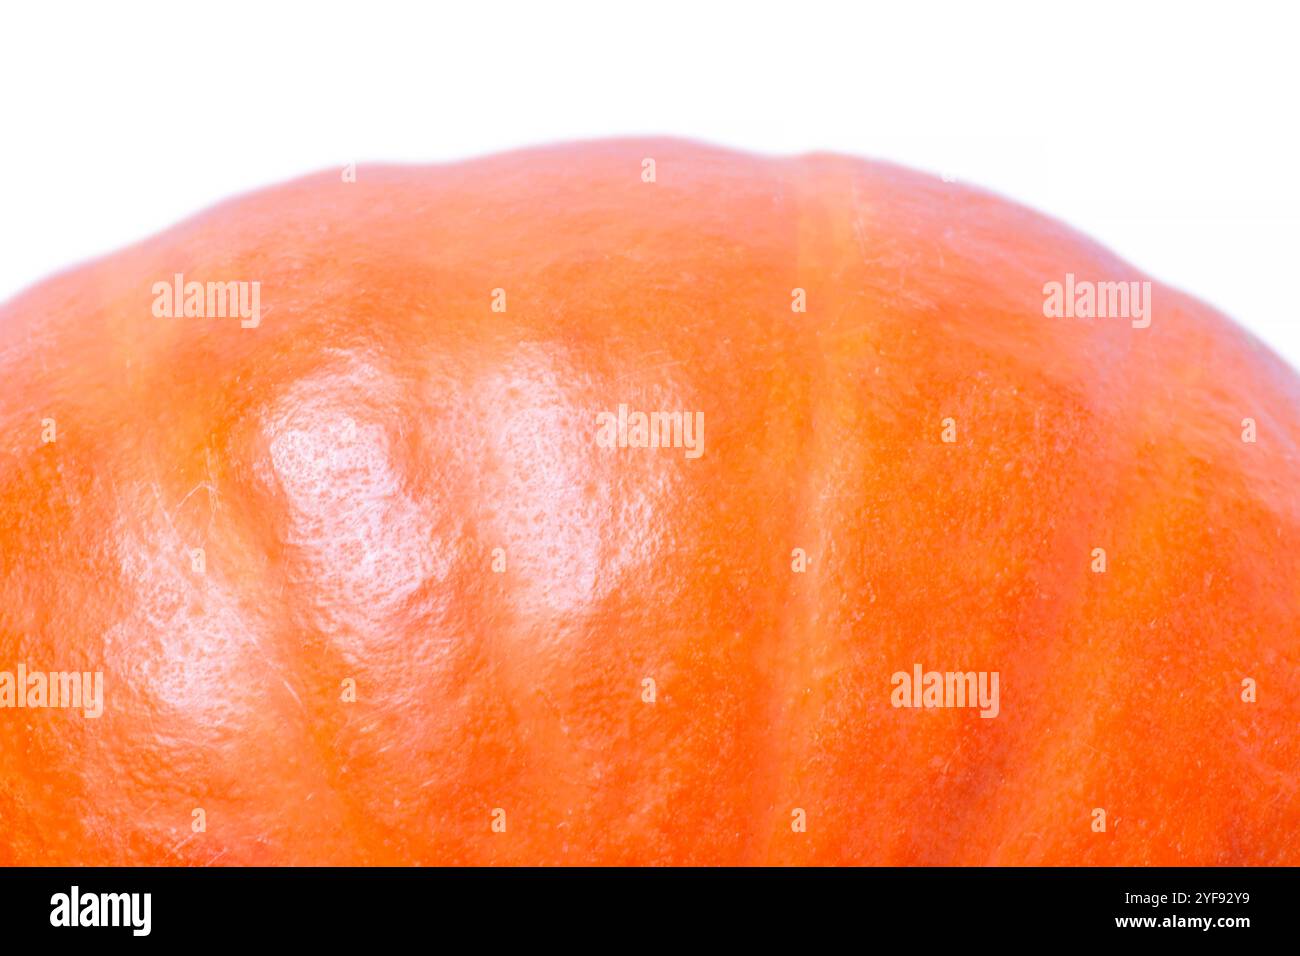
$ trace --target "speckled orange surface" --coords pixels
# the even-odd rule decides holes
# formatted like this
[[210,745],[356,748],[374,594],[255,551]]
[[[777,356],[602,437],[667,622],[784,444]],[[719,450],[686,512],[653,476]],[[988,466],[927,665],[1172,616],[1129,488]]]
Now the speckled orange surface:
[[[0,864],[1300,864],[1300,378],[1213,309],[1153,282],[1151,323],[1043,316],[1044,284],[1070,273],[1108,282],[1149,279],[1060,223],[974,189],[884,165],[829,155],[768,159],[667,139],[542,148],[443,167],[359,166],[354,184],[333,170],[228,202],[146,242],[42,283],[0,308],[0,669],[103,671],[103,716],[62,709],[0,709]],[[892,673],[931,669],[999,673],[1000,713],[891,706]],[[599,447],[595,415],[619,408],[702,412],[704,450]],[[261,320],[152,315],[154,282],[259,281]]]

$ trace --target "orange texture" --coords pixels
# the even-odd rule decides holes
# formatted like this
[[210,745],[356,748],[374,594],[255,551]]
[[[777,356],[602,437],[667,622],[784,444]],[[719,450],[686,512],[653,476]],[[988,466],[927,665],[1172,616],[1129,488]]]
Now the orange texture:
[[[1113,282],[1148,278],[1065,226],[992,195],[894,167],[831,155],[768,159],[668,139],[548,147],[442,167],[360,166],[354,183],[329,171],[226,203],[139,245],[44,282],[0,308],[0,669],[102,671],[103,716],[67,709],[0,709],[0,864],[1300,864],[1300,464],[1300,379],[1215,310],[1153,282],[1151,322],[1044,316],[1044,285],[1068,274]],[[1000,712],[891,706],[891,674],[924,669],[999,673]],[[595,415],[619,408],[703,413],[703,450],[600,447]],[[260,319],[154,316],[152,286],[179,273],[196,282],[260,282]]]

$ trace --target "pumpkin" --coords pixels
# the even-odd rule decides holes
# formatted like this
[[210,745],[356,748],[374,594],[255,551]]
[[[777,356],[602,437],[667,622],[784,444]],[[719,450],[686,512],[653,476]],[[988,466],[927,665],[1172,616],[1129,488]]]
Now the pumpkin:
[[663,138],[571,144],[440,166],[371,166],[321,173],[223,204],[144,242],[41,283],[0,309],[0,671],[0,864],[1044,864],[1300,864],[1300,640],[1300,380],[1283,362],[1215,310],[1150,279],[1069,228],[985,191],[837,154],[773,159]]

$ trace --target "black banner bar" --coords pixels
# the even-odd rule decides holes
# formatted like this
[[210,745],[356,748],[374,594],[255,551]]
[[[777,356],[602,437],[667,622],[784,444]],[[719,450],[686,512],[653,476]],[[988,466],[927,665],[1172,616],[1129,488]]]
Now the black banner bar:
[[1132,938],[1136,944],[1174,946],[1211,939],[1217,948],[1293,936],[1299,880],[1295,869],[1188,868],[1184,869],[579,869],[0,869],[0,914],[5,938],[75,943],[286,942],[394,941],[429,932],[448,943],[466,933],[485,944],[519,932],[540,943],[658,940],[665,945],[691,925],[691,938],[752,936],[770,942],[780,932],[805,941],[827,935],[885,939],[900,933],[918,943]]

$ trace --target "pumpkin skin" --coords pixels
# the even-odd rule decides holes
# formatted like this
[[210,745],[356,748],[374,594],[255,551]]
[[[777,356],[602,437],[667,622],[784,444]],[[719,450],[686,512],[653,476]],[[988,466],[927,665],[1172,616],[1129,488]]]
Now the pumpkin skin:
[[[1299,864],[1300,379],[1215,310],[1153,282],[1153,321],[1044,317],[1044,284],[1071,274],[1100,281],[1148,278],[1065,226],[987,193],[885,165],[832,155],[769,159],[674,140],[622,140],[531,150],[459,164],[322,173],[221,205],[148,241],[40,284],[1,309],[0,668],[103,671],[105,713],[0,709],[0,864],[77,864]],[[999,672],[1000,713],[891,706],[891,674],[924,669]],[[178,273],[197,281],[260,281],[262,320],[154,317],[152,285]],[[596,412],[630,409],[703,411],[705,452],[597,446]]]

